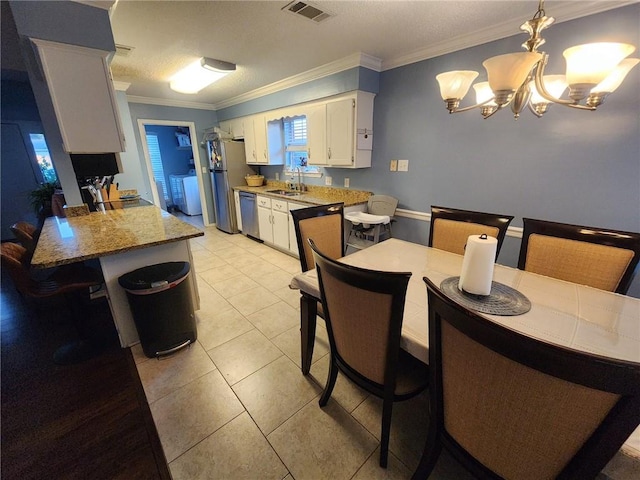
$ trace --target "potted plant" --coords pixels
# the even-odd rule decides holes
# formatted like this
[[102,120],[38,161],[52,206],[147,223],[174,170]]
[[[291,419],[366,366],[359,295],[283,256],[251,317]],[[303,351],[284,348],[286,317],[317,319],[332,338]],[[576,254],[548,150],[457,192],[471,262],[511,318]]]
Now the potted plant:
[[29,197],[31,205],[35,212],[38,216],[47,217],[52,215],[52,211],[51,207],[52,197],[56,190],[60,189],[60,187],[57,183],[51,182],[44,182],[37,188],[29,193]]

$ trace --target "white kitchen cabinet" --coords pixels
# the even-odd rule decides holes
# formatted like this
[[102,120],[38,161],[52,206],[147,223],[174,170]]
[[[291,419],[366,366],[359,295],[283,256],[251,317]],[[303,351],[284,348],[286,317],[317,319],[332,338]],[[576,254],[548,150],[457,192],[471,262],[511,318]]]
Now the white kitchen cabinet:
[[258,207],[258,217],[260,233],[260,239],[269,244],[277,247],[285,251],[289,251],[290,245],[288,201],[257,195],[256,199]]
[[340,168],[366,168],[371,166],[371,160],[374,94],[367,92],[356,92],[331,98],[322,103],[310,105],[304,108],[307,113],[307,139],[309,151],[309,165]]
[[282,249],[288,251],[289,249],[289,219],[288,203],[289,202],[277,199],[272,199],[272,216],[273,238],[273,244]]
[[288,208],[289,212],[288,216],[289,224],[289,252],[299,257],[299,253],[296,236],[295,229],[292,216],[290,212],[293,210],[295,210],[309,207],[309,205],[292,202],[288,202]]
[[276,121],[268,122],[264,114],[260,114],[247,117],[243,120],[246,162],[249,164],[260,165],[282,165],[284,162],[284,149],[282,128],[280,122]]
[[46,81],[63,141],[64,151],[71,153],[112,153],[125,151],[125,140],[108,63],[110,52],[78,46],[36,39],[30,39],[36,47],[43,75]]
[[356,104],[355,99],[348,98],[343,100],[327,103],[326,111],[327,164],[340,166],[351,165],[354,161],[354,120]]
[[314,165],[323,166],[327,165],[326,118],[326,105],[322,104],[309,106],[305,111],[307,123],[307,156],[309,165]]
[[239,191],[235,190],[234,191],[234,200],[236,213],[237,227],[239,231],[242,231],[242,222],[241,213],[240,202]]
[[260,239],[268,243],[273,244],[273,230],[271,216],[271,198],[258,195],[256,197],[258,215],[258,219]]

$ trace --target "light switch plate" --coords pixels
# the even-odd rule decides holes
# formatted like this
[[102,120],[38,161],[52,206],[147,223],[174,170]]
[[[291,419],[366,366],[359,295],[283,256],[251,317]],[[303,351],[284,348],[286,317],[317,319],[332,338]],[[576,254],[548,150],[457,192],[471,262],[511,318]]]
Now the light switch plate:
[[399,162],[395,159],[390,161],[390,171],[397,171],[398,163]]
[[398,160],[398,171],[408,172],[408,160]]
[[331,186],[332,184],[332,177],[327,176],[326,178],[325,176],[325,185],[327,186]]
[[349,178],[345,178],[344,181],[344,186],[345,188],[349,188],[350,184],[350,180]]

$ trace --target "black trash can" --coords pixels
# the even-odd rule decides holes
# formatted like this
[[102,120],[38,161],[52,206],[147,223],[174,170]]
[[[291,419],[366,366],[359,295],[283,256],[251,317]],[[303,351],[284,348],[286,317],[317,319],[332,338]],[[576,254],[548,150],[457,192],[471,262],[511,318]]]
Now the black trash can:
[[119,283],[125,290],[144,353],[147,357],[152,358],[172,353],[196,341],[197,335],[194,310],[188,277],[190,269],[189,262],[169,262],[144,267],[133,271],[119,277]]

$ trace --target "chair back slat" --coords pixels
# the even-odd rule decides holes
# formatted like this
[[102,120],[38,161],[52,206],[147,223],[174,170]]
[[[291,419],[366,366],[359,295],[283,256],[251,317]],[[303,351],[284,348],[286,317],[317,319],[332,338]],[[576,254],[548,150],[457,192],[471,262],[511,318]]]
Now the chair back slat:
[[363,376],[379,384],[383,385],[392,315],[392,295],[355,287],[340,279],[330,270],[325,269],[322,273],[322,278],[328,311],[324,311],[325,317],[329,316],[331,328],[337,354],[356,371]]
[[622,294],[627,293],[640,260],[640,233],[629,232],[560,223],[534,219],[524,218],[524,229],[517,268],[543,275]]
[[480,235],[484,233],[497,239],[496,259],[497,259],[509,225],[514,217],[509,215],[480,212],[432,205],[431,210],[431,223],[428,246],[458,254],[463,255],[465,246],[470,235]]
[[336,259],[342,257],[344,253],[344,208],[342,203],[310,207],[291,211],[298,247],[302,272],[315,268],[313,254],[307,239],[313,239],[317,246],[332,259]]
[[433,221],[433,226],[434,230],[432,247],[461,255],[465,254],[465,246],[470,235],[481,235],[483,233],[495,238],[499,235],[499,229],[495,227],[474,223],[438,218]]

